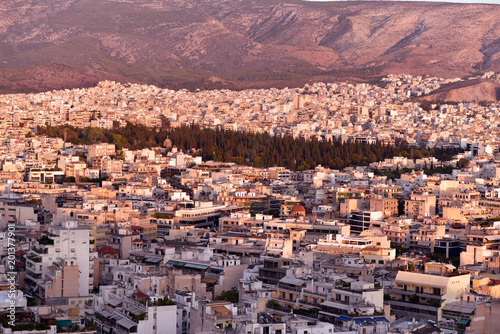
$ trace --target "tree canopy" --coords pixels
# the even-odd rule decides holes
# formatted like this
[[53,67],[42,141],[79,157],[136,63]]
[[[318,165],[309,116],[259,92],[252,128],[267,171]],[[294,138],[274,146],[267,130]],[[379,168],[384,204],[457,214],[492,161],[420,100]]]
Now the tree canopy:
[[282,166],[294,170],[312,169],[319,165],[336,169],[340,169],[350,166],[367,165],[371,163],[395,156],[406,155],[410,158],[417,158],[433,156],[440,160],[449,160],[459,150],[449,149],[436,149],[428,150],[423,148],[411,147],[405,142],[395,145],[388,145],[378,142],[371,144],[365,144],[353,141],[343,142],[339,139],[318,140],[318,138],[307,139],[303,138],[295,138],[289,135],[279,136],[272,136],[267,133],[258,134],[218,129],[203,128],[194,124],[177,127],[151,128],[138,124],[127,123],[126,127],[109,129],[91,128],[78,128],[66,125],[57,127],[49,126],[38,128],[38,133],[46,136],[64,138],[74,144],[93,144],[103,142],[114,143],[118,149],[128,148],[135,149],[162,146],[167,139],[171,140],[172,144],[185,151],[191,150],[195,154],[201,156],[205,160],[232,162],[260,167]]

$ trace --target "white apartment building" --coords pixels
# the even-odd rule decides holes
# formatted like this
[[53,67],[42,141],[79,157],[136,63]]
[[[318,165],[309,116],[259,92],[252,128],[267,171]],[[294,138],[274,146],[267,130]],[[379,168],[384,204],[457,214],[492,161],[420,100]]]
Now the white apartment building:
[[49,234],[44,236],[31,248],[26,257],[27,279],[31,282],[26,284],[30,286],[32,291],[41,291],[45,289],[45,280],[42,278],[49,274],[49,267],[62,258],[75,258],[79,267],[78,292],[79,296],[88,296],[90,291],[93,287],[93,279],[89,276],[94,273],[90,265],[91,255],[89,248],[90,246],[90,229],[86,227],[79,227],[76,221],[64,221],[61,226],[53,226],[49,227]]

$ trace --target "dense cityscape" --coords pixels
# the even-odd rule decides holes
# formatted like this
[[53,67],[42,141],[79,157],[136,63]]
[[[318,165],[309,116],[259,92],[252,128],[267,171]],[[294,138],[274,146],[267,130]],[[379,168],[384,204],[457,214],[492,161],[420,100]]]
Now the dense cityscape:
[[500,82],[500,74],[489,72],[479,77],[444,79],[426,76],[389,75],[376,84],[316,83],[299,88],[240,90],[175,91],[148,85],[101,81],[96,87],[23,94],[0,94],[0,233],[1,237],[0,324],[2,333],[79,333],[274,334],[495,333],[500,317],[500,103],[428,101],[419,98],[448,84],[468,80],[485,79]]

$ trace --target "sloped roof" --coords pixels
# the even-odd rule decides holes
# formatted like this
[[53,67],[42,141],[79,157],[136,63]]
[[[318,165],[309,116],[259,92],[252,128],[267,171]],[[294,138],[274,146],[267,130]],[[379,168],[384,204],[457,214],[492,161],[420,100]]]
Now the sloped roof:
[[281,283],[301,286],[306,284],[306,281],[299,279],[298,279],[294,277],[286,276],[279,280],[280,284]]
[[149,296],[141,292],[138,292],[133,294],[139,298],[144,298],[142,299],[149,298]]

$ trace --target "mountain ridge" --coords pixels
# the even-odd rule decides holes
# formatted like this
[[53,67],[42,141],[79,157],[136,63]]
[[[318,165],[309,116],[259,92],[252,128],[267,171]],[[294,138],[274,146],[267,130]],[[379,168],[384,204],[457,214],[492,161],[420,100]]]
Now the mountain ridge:
[[[389,73],[401,73],[447,77],[466,76],[487,71],[500,71],[500,20],[500,5],[416,2],[353,1],[323,2],[258,0],[174,1],[147,0],[127,1],[101,0],[42,0],[33,5],[29,0],[4,0],[0,6],[0,92],[24,92],[90,86],[103,79],[148,83],[171,88],[229,88],[298,86],[312,81],[329,80],[373,81]],[[47,72],[47,80],[33,81],[34,72],[43,78]],[[54,69],[61,65],[65,69],[59,77]]]

